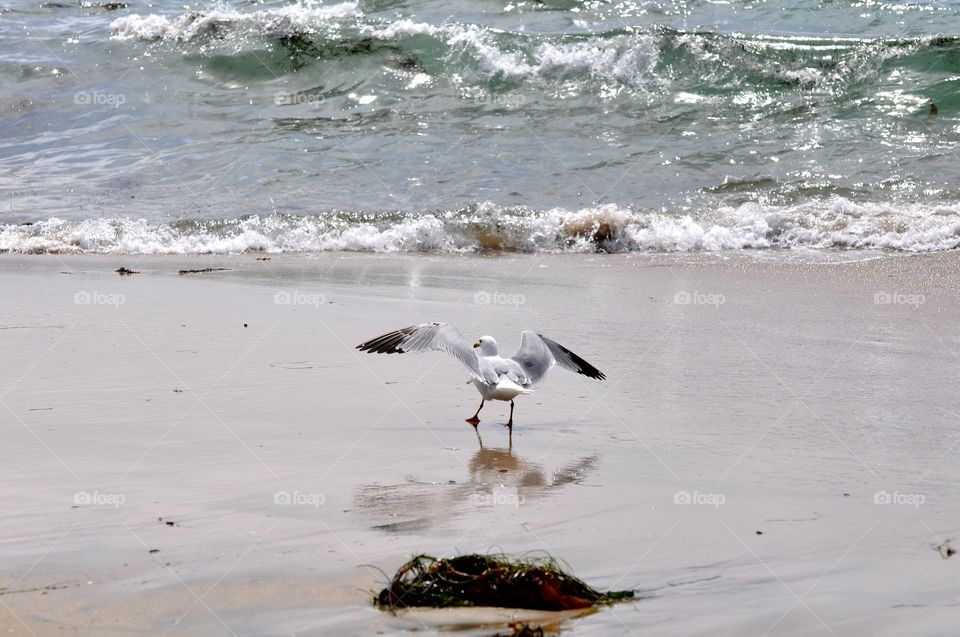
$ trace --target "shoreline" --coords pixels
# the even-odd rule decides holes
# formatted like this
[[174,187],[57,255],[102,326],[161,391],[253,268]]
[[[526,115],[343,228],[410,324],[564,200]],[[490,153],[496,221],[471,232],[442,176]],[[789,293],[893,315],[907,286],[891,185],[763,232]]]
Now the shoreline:
[[234,254],[261,252],[268,254],[320,253],[346,251],[393,254],[435,253],[544,254],[636,254],[724,252],[861,252],[879,254],[936,254],[960,248],[960,206],[950,202],[896,202],[856,201],[835,197],[779,205],[750,202],[689,204],[671,212],[612,203],[566,207],[534,208],[482,201],[458,208],[383,212],[335,210],[309,214],[271,213],[238,217],[186,218],[103,216],[96,218],[43,218],[21,224],[0,224],[0,253],[101,254]]

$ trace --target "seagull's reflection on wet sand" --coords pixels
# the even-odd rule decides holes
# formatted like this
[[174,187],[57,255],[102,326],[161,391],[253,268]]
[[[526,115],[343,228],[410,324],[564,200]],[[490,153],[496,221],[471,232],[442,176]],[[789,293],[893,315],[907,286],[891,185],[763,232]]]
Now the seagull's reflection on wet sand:
[[359,487],[354,495],[355,513],[370,527],[390,533],[417,533],[441,524],[449,524],[458,517],[484,507],[503,505],[520,507],[532,500],[553,494],[568,485],[582,481],[596,468],[598,456],[590,455],[579,458],[548,472],[542,464],[530,460],[514,452],[511,444],[506,448],[485,448],[480,440],[480,445],[466,464],[467,475],[465,480],[425,480],[415,475],[408,475],[403,482],[395,484],[366,484]]

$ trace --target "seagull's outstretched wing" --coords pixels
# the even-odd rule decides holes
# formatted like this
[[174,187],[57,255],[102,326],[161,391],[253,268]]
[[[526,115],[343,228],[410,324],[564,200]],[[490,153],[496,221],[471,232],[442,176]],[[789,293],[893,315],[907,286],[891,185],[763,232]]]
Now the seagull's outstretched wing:
[[605,375],[592,365],[573,352],[552,340],[532,331],[523,331],[522,335],[521,346],[519,350],[511,359],[519,363],[533,384],[538,383],[555,363],[566,369],[594,379],[605,380]]
[[482,371],[478,358],[472,345],[455,326],[447,323],[435,322],[402,328],[375,338],[358,345],[356,349],[369,353],[382,353],[386,354],[431,351],[442,351],[451,354],[463,363],[470,371],[472,376],[483,381],[497,383],[497,374],[490,369]]

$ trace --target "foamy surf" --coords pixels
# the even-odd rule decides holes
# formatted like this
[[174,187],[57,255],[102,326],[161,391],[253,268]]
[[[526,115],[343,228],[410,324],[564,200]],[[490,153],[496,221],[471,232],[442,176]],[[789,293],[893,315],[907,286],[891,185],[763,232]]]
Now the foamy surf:
[[52,219],[27,225],[0,225],[0,251],[24,253],[192,254],[260,251],[273,253],[347,251],[391,253],[552,252],[685,252],[798,248],[879,250],[914,253],[943,251],[960,248],[960,206],[857,204],[841,199],[789,207],[775,207],[752,203],[689,215],[639,211],[614,205],[569,210],[558,208],[538,211],[525,208],[508,208],[485,203],[460,210],[431,213],[369,215],[339,212],[299,216],[275,215],[218,220],[182,220],[163,224],[128,218],[69,220]]
[[315,5],[311,3],[296,3],[285,7],[246,12],[220,8],[204,12],[190,11],[172,18],[155,14],[133,14],[115,19],[109,24],[112,38],[120,41],[133,40],[148,40],[189,41],[205,35],[222,36],[227,29],[266,36],[309,30],[327,22],[343,18],[360,15],[358,2],[349,1],[327,6]]

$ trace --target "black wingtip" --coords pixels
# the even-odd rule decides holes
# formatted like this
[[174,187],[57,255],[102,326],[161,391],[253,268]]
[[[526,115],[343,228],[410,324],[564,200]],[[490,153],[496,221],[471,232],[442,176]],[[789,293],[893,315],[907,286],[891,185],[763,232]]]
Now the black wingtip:
[[602,381],[606,379],[606,375],[575,353],[568,349],[557,343],[553,342],[553,344],[560,348],[570,359],[577,367],[577,372],[590,378]]
[[586,368],[581,365],[581,369],[580,373],[592,379],[601,380],[601,381],[606,379],[606,375],[591,365],[587,364]]
[[409,337],[416,328],[412,326],[393,331],[360,344],[355,348],[361,352],[390,354],[399,353],[406,353],[402,346],[403,342]]

